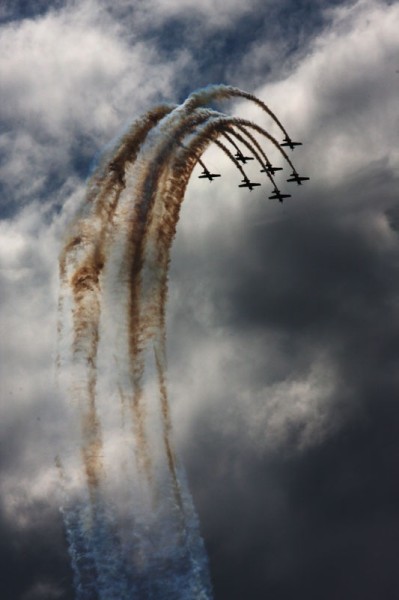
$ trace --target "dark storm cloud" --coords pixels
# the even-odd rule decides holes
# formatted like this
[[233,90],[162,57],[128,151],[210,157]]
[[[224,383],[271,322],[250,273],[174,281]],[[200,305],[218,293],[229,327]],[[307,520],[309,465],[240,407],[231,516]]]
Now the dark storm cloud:
[[25,507],[26,515],[20,515],[21,522],[26,517],[28,524],[22,526],[18,523],[10,521],[9,516],[0,513],[0,560],[2,565],[1,578],[1,597],[5,600],[69,600],[73,598],[71,583],[71,575],[64,534],[57,509],[50,507],[44,500],[39,503],[30,503]]
[[[21,406],[21,399],[12,393],[6,394],[6,385],[2,390],[3,415],[9,414],[7,421],[1,423],[0,466],[2,475],[0,485],[0,556],[1,570],[0,593],[3,600],[71,600],[74,596],[72,588],[72,575],[63,525],[59,507],[61,502],[61,490],[57,487],[58,493],[54,493],[54,483],[58,480],[54,462],[59,413],[55,404],[49,406],[42,394],[35,398],[33,391],[30,398],[34,409]],[[21,376],[21,388],[28,384]]]
[[397,181],[391,172],[378,171],[373,175],[370,167],[349,184],[337,185],[334,191],[337,200],[335,205],[322,189],[309,190],[308,184],[306,197],[292,199],[292,203],[307,203],[299,213],[297,205],[271,228],[259,226],[251,229],[242,241],[246,251],[233,259],[238,268],[236,281],[226,281],[225,285],[231,286],[228,292],[234,303],[231,309],[234,325],[259,328],[266,326],[280,328],[307,336],[320,336],[321,329],[329,339],[341,330],[362,322],[364,311],[368,319],[382,316],[388,307],[384,305],[395,288],[396,262],[395,236],[386,222],[386,230],[378,230],[384,222],[384,212],[395,206]]
[[[70,588],[70,576],[65,544],[57,507],[47,498],[34,498],[32,474],[27,474],[37,461],[37,457],[29,456],[29,450],[32,446],[32,436],[45,434],[36,417],[26,420],[26,415],[21,412],[18,417],[14,415],[13,421],[2,427],[0,448],[2,480],[0,487],[1,496],[0,507],[0,525],[1,597],[7,600],[35,600],[41,598],[65,600],[68,596],[61,592]],[[3,393],[2,402],[12,403],[16,400],[11,395],[7,397]],[[32,487],[25,489],[24,480],[30,478]],[[42,595],[35,594],[35,589],[45,591]],[[21,464],[24,464],[26,471],[21,474]]]
[[384,597],[395,598],[398,583],[395,550],[398,528],[397,507],[399,488],[394,475],[398,456],[396,444],[398,417],[397,412],[375,425],[355,420],[343,427],[337,435],[315,448],[309,449],[299,456],[284,459],[267,453],[261,456],[245,440],[245,431],[239,440],[233,439],[208,426],[192,449],[193,455],[190,461],[190,481],[198,504],[204,534],[209,552],[217,598],[238,600],[246,595],[256,600],[269,596],[283,600],[295,597],[299,599],[350,597],[370,600],[384,590]]

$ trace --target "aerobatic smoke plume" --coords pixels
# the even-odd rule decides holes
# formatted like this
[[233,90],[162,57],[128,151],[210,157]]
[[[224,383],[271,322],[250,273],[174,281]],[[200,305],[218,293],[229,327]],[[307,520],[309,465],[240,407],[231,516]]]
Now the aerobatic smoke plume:
[[195,511],[182,467],[173,445],[171,417],[166,385],[165,314],[170,253],[186,188],[195,165],[199,163],[203,170],[201,177],[214,178],[200,158],[206,148],[213,142],[228,156],[240,172],[244,188],[252,186],[244,170],[245,162],[240,146],[258,161],[274,188],[275,197],[281,201],[282,197],[274,182],[272,165],[262,146],[265,141],[275,147],[296,175],[295,168],[277,140],[259,125],[205,107],[207,103],[239,97],[252,101],[282,130],[286,145],[292,143],[285,129],[266,105],[250,94],[229,86],[214,86],[195,92],[180,106],[158,106],[142,116],[121,140],[112,157],[102,165],[89,183],[87,194],[77,219],[70,230],[60,258],[59,349],[58,363],[61,379],[66,380],[70,411],[70,443],[58,461],[63,491],[63,514],[78,600],[145,599],[208,600],[212,595],[207,559]]

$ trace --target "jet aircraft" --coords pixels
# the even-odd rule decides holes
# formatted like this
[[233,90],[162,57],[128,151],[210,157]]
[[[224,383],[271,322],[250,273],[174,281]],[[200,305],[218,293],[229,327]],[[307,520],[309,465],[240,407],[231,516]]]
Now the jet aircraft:
[[246,187],[250,189],[251,192],[253,188],[262,184],[259,183],[251,182],[246,176],[242,181],[244,182],[238,185],[240,186],[237,187]]
[[278,202],[283,202],[284,198],[292,197],[291,196],[291,194],[283,194],[279,191],[277,187],[275,187],[271,196],[269,196],[269,199],[273,200],[276,199],[280,201]]
[[295,170],[290,177],[291,178],[287,179],[287,182],[295,182],[299,185],[303,184],[302,183],[302,181],[305,181],[310,179],[309,177],[299,176],[299,175]]
[[246,164],[246,162],[250,160],[254,160],[254,157],[246,156],[243,155],[241,151],[237,148],[237,151],[235,155],[236,159],[242,162],[242,163]]
[[213,179],[217,177],[221,177],[221,174],[211,173],[205,166],[204,169],[201,175],[197,176],[200,178],[206,178],[210,181],[212,182]]
[[283,141],[280,145],[282,147],[289,147],[292,151],[296,145],[297,146],[302,145],[302,143],[300,142],[293,142],[289,136],[286,136]]
[[260,172],[271,173],[269,174],[273,175],[278,171],[284,169],[281,167],[274,167],[274,166],[270,164],[266,164],[266,166],[260,170]]

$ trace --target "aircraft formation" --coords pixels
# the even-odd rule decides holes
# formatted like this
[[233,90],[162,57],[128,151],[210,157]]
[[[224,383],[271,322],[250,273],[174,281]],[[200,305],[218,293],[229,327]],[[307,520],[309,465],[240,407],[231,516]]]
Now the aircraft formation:
[[[282,203],[285,198],[291,197],[291,194],[282,193],[275,184],[273,177],[277,171],[283,170],[283,167],[273,166],[267,158],[265,154],[262,152],[265,162],[260,170],[261,173],[266,173],[272,182],[274,187],[269,199],[273,200],[277,200]],[[259,156],[246,156],[231,136],[224,132],[224,137],[233,145],[235,152],[233,158],[234,162],[238,162],[244,164],[257,158],[259,161]],[[207,179],[211,182],[222,174],[210,172],[201,159],[197,160],[201,165],[203,169],[202,173],[198,177],[201,179]],[[251,191],[256,187],[261,186],[261,183],[251,181],[245,174],[238,188],[247,188]],[[303,181],[308,181],[310,178],[306,176],[300,176],[295,169],[286,181],[294,182],[301,186]],[[297,146],[302,145],[302,142],[295,142],[287,135],[279,145],[282,147],[289,147],[292,151]],[[251,145],[246,142],[247,147],[252,149]]]

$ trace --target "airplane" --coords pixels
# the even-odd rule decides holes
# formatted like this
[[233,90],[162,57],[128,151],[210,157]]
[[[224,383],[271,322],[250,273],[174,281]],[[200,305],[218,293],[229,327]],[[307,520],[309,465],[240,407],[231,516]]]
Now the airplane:
[[211,173],[205,166],[204,169],[201,175],[197,176],[200,178],[206,178],[210,181],[212,182],[213,179],[217,177],[221,177],[221,175],[219,174]]
[[251,192],[253,188],[262,184],[258,183],[252,182],[247,178],[242,179],[243,183],[239,184],[238,188],[239,187],[248,187]]
[[287,182],[295,182],[299,185],[301,185],[303,180],[304,181],[311,179],[308,177],[299,176],[297,172],[294,171],[290,177],[291,178],[287,179]]
[[283,199],[286,198],[291,197],[291,194],[283,194],[279,191],[277,187],[275,187],[271,196],[269,196],[269,199],[273,200],[278,198],[279,202],[283,202]]
[[284,169],[281,167],[275,167],[270,164],[267,164],[264,168],[260,170],[260,172],[271,173],[269,174],[273,175],[278,171]]
[[239,149],[237,149],[237,151],[235,155],[236,159],[240,161],[245,164],[246,164],[246,162],[250,160],[254,160],[254,157],[246,156],[245,157]]
[[291,148],[289,149],[293,150],[295,146],[298,146],[303,144],[300,142],[293,142],[289,136],[287,135],[284,139],[280,146],[283,147],[285,146]]

